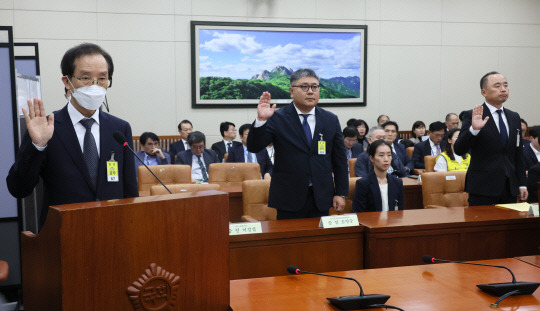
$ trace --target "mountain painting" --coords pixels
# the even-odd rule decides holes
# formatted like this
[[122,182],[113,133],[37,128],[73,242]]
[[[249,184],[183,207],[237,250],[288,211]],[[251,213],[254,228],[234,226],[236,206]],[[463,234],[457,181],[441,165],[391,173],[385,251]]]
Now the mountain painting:
[[[367,29],[363,28],[314,28],[268,27],[268,25],[283,25],[281,24],[265,24],[266,27],[235,27],[225,22],[207,26],[208,22],[192,22],[192,29],[196,35],[192,48],[194,65],[193,79],[198,83],[194,88],[197,104],[256,104],[261,94],[265,91],[272,93],[272,101],[279,103],[290,102],[290,77],[295,70],[302,68],[311,68],[320,76],[320,103],[353,103],[360,106],[364,101],[365,93],[365,37]],[[194,23],[205,23],[194,28]],[[323,27],[328,25],[316,25]]]

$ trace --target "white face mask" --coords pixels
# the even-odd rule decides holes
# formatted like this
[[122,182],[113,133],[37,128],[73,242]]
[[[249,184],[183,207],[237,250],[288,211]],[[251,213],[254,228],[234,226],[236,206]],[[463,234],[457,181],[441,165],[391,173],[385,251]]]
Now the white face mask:
[[88,110],[95,110],[99,109],[104,101],[107,90],[101,86],[95,85],[88,86],[82,87],[75,89],[68,78],[69,83],[73,88],[72,95],[76,100],[79,105]]

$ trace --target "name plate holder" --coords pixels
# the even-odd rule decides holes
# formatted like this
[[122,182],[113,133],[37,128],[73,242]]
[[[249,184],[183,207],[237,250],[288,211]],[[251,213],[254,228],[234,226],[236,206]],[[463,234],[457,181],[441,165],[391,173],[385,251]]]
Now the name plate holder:
[[251,234],[262,233],[262,229],[261,222],[245,222],[241,223],[230,223],[229,226],[229,235],[231,236],[236,235]]
[[529,210],[528,212],[528,216],[540,217],[539,216],[539,204],[530,204]]
[[343,214],[345,215],[322,216],[319,223],[319,228],[333,228],[348,227],[359,226],[359,222],[358,219],[357,214]]

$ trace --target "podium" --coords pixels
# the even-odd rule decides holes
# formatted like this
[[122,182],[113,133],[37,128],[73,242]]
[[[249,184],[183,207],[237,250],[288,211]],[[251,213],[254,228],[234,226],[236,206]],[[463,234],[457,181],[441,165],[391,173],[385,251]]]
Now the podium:
[[229,310],[229,273],[228,194],[217,191],[204,191],[192,194],[177,194],[52,206],[42,231],[36,235],[30,232],[22,232],[21,239],[24,310],[151,310]]

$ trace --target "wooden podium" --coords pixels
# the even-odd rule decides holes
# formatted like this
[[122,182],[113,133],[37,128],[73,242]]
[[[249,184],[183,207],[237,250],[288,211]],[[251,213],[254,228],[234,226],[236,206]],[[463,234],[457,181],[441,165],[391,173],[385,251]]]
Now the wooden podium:
[[206,191],[193,194],[178,194],[64,205],[51,207],[43,230],[37,235],[27,231],[21,234],[22,269],[24,302],[25,310],[193,310],[229,310],[229,275],[228,194],[217,191]]

